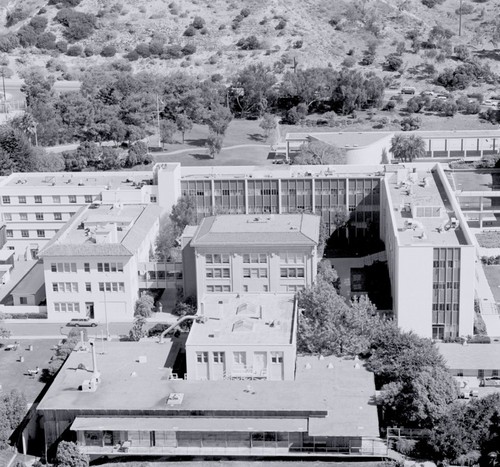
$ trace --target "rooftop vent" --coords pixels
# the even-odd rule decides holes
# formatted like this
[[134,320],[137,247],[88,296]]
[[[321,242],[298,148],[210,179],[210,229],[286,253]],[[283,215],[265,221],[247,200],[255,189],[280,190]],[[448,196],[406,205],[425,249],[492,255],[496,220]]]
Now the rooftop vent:
[[168,397],[166,403],[170,406],[183,404],[182,403],[184,397],[184,393],[170,393]]

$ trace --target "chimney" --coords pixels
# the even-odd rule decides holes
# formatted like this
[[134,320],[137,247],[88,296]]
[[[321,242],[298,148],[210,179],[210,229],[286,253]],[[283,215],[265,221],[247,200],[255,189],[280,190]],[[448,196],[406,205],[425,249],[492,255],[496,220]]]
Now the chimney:
[[224,302],[221,300],[219,301],[218,302],[218,307],[217,309],[218,317],[222,317],[223,315],[224,306]]

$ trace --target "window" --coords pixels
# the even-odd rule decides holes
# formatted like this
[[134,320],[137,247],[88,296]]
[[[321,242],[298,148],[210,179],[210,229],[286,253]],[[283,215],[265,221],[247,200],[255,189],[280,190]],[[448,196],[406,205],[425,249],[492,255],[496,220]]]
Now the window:
[[62,220],[62,213],[54,213],[54,220]]
[[58,287],[58,283],[52,283],[52,289],[54,292],[58,292],[59,291]]
[[52,272],[67,273],[69,272],[76,273],[77,271],[76,263],[52,263],[51,266],[51,270]]
[[97,268],[98,272],[103,272],[103,263],[97,263]]
[[231,292],[231,287],[229,285],[226,285],[222,286],[222,292]]
[[9,204],[11,203],[10,196],[2,196],[2,200],[3,204]]
[[233,361],[235,364],[244,365],[246,364],[246,353],[244,352],[233,352]]
[[156,203],[157,201],[157,197],[152,195],[150,195],[150,202],[152,203]]
[[299,278],[303,278],[304,276],[304,268],[280,268],[280,277],[285,278],[294,278],[298,277]]
[[51,272],[57,272],[57,265],[55,263],[51,263]]
[[85,289],[87,292],[91,292],[92,290],[91,284],[90,282],[86,282],[85,285]]
[[69,203],[73,203],[73,204],[77,202],[76,197],[75,195],[69,195]]
[[85,203],[91,203],[93,202],[92,195],[85,195],[84,198]]
[[90,263],[84,263],[84,272],[90,272]]
[[248,285],[243,285],[243,290],[244,292],[248,292],[249,288],[248,290]]
[[27,230],[21,230],[21,235],[24,239],[25,238],[29,237],[29,231]]
[[80,310],[80,306],[78,302],[55,302],[54,305],[54,310],[57,312],[79,312]]
[[20,213],[19,216],[20,216],[20,220],[26,221],[27,219],[28,221],[28,214],[26,213]]
[[213,293],[214,291],[214,286],[212,285],[207,285],[206,289],[208,293]]
[[213,352],[213,363],[218,364],[223,364],[224,362],[224,352]]
[[12,221],[12,214],[8,213],[4,213],[4,220],[7,221]]
[[265,254],[260,254],[259,257],[259,262],[262,263],[267,263],[267,255]]
[[13,230],[6,230],[6,237],[11,238],[13,237]]
[[248,268],[244,268],[243,271],[243,277],[245,278],[249,278],[251,277],[250,273],[250,269]]
[[20,297],[20,304],[23,305],[27,305],[27,297]]
[[268,286],[267,285],[263,285],[263,290],[264,292],[268,292]]
[[196,353],[197,359],[197,363],[208,363],[208,352],[198,352]]
[[250,255],[248,254],[244,254],[243,257],[243,263],[250,263]]
[[42,202],[42,196],[38,195],[35,195],[34,198],[35,203],[37,204],[41,204]]
[[52,283],[52,290],[55,292],[77,293],[78,291],[78,283],[76,282],[60,282],[56,283]]
[[59,196],[52,196],[53,203],[56,204],[60,204],[61,202],[61,197]]
[[19,204],[26,204],[26,197],[24,196],[19,196],[18,199]]
[[206,263],[208,264],[212,264],[213,262],[213,258],[211,254],[207,254],[206,257]]
[[42,220],[44,220],[44,216],[43,213],[36,213],[35,216],[36,220],[44,221]]
[[124,283],[122,282],[99,282],[99,291],[102,292],[124,292],[125,290]]
[[45,230],[37,230],[37,237],[40,238],[44,238],[45,236]]
[[281,352],[271,352],[271,363],[275,364],[279,364],[283,363],[283,353]]

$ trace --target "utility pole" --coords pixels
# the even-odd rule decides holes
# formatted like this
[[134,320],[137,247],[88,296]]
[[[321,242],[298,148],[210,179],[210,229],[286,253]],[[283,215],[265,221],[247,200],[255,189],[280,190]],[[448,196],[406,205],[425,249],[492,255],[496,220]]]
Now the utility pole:
[[161,148],[162,146],[161,141],[161,137],[160,118],[160,113],[159,100],[159,96],[160,95],[156,94],[157,113],[157,118],[158,136],[158,147]]
[[6,98],[5,81],[5,74],[3,70],[2,71],[2,75],[3,91],[4,105],[5,113],[8,113],[8,110]]
[[460,0],[459,15],[459,36],[461,36],[462,24],[462,1],[464,0]]

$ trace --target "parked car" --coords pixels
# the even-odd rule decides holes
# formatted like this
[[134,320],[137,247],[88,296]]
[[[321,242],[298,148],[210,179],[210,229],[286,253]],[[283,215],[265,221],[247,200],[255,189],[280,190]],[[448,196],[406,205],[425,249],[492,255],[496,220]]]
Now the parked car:
[[421,94],[423,96],[428,96],[432,97],[435,96],[435,92],[427,90],[426,91],[422,91]]
[[401,90],[401,94],[414,94],[416,93],[416,89],[413,87],[403,87]]
[[79,318],[71,319],[67,324],[67,326],[76,327],[95,327],[99,324],[96,320],[92,318],[87,317],[85,318]]

